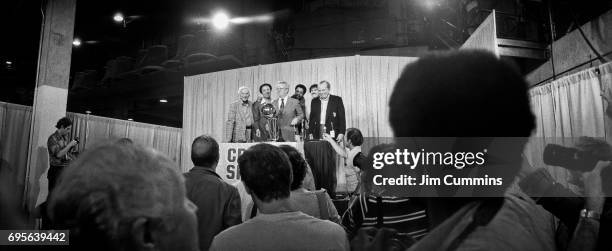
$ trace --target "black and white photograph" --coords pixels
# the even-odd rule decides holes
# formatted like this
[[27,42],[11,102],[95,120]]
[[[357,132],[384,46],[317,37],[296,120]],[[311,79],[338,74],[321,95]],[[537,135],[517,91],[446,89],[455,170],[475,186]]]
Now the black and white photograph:
[[612,0],[106,0],[7,0],[0,2],[0,162],[0,250],[55,250],[266,251],[270,250],[413,251],[491,250],[496,251],[612,251],[612,124]]

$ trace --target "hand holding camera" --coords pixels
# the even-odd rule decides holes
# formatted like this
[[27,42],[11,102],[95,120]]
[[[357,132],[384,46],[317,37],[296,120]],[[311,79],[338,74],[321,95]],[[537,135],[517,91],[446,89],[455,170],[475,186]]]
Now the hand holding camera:
[[80,138],[76,137],[69,143],[70,147],[72,147],[77,145],[81,142],[79,142],[79,139]]
[[559,166],[567,169],[571,171],[589,172],[595,168],[599,161],[612,161],[612,147],[605,141],[589,137],[580,137],[576,146],[576,148],[566,147],[554,144],[547,144],[544,150],[543,159],[545,164],[553,166]]
[[612,147],[606,141],[588,137],[581,137],[576,145],[576,149],[553,144],[546,145],[543,158],[545,164],[555,166],[559,166],[567,169],[570,171],[575,171],[580,172],[579,177],[582,181],[583,195],[585,199],[585,208],[600,213],[602,212],[606,194],[611,195],[610,186],[608,185],[612,180],[612,171],[609,167],[612,163]]
[[584,197],[586,198],[585,205],[585,209],[592,210],[600,214],[603,210],[605,200],[605,196],[603,190],[603,185],[602,178],[601,174],[603,169],[606,168],[612,164],[612,162],[608,161],[599,161],[596,165],[592,171],[583,173],[582,175],[582,179],[584,186]]

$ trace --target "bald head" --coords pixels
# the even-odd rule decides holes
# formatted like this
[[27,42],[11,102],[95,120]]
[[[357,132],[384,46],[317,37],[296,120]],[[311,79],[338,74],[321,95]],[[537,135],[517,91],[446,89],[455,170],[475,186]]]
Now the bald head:
[[219,146],[216,140],[210,136],[206,135],[203,135],[196,138],[192,143],[191,158],[195,166],[210,167],[215,167],[219,160]]

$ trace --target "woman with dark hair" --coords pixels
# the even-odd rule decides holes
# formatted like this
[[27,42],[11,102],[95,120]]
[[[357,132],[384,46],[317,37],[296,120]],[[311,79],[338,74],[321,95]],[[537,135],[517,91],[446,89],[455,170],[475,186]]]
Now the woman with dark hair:
[[331,199],[325,189],[310,191],[303,187],[303,181],[309,168],[307,163],[298,150],[291,146],[285,145],[279,146],[288,156],[292,166],[292,171],[293,179],[291,185],[291,193],[290,198],[295,209],[301,211],[306,214],[325,220],[329,220],[336,223],[341,224],[341,219]]

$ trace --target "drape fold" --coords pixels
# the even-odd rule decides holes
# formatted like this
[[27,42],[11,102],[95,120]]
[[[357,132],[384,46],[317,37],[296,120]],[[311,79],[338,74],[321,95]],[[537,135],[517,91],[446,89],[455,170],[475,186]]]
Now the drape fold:
[[556,180],[564,185],[568,185],[569,173],[565,168],[546,166],[543,162],[542,156],[545,145],[551,143],[572,146],[578,137],[585,136],[600,138],[612,142],[610,130],[611,121],[605,110],[606,104],[601,96],[604,90],[612,88],[612,63],[608,63],[582,71],[530,89],[529,94],[532,109],[536,118],[536,128],[525,151],[525,155],[533,167],[546,167]]

